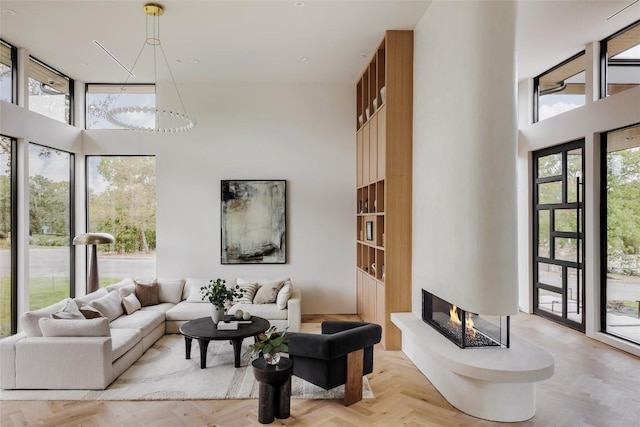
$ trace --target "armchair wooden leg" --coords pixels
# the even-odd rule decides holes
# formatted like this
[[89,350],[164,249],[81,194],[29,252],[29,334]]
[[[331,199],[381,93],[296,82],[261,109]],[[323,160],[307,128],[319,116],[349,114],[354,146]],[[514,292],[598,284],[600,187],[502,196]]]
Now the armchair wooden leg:
[[347,356],[346,378],[345,382],[344,405],[347,406],[362,400],[363,375],[364,349],[360,349],[350,353]]

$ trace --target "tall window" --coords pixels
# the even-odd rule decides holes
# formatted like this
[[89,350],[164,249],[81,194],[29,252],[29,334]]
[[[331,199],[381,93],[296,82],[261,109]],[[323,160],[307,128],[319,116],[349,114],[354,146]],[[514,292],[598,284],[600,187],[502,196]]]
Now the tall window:
[[17,283],[14,270],[15,248],[12,232],[15,228],[14,196],[15,198],[14,161],[13,151],[15,147],[15,140],[4,136],[0,136],[0,337],[5,337],[15,332],[16,326],[16,287]]
[[35,112],[65,123],[73,124],[72,119],[73,80],[57,71],[33,58],[29,58],[27,70],[29,78],[29,109]]
[[586,100],[585,91],[585,76],[586,64],[584,51],[579,54],[544,73],[534,79],[536,109],[534,107],[534,122],[543,120],[584,105]]
[[16,48],[1,40],[0,41],[0,100],[12,103],[15,99],[15,78]]
[[603,235],[602,242],[603,264],[602,279],[603,295],[602,329],[608,333],[640,344],[640,124],[628,128],[607,133],[604,138],[603,149],[603,213],[602,224]]
[[640,85],[640,20],[638,22],[603,41],[601,50],[604,59],[602,62],[605,68],[603,73],[603,79],[602,96],[608,96]]
[[99,280],[102,287],[126,277],[156,277],[156,162],[154,156],[87,156],[87,175],[88,231],[93,232],[104,232],[112,234],[115,238],[115,243],[110,245],[98,245]]
[[[86,129],[123,129],[122,127],[112,123],[107,119],[106,112],[111,108],[136,105],[141,106],[156,107],[155,85],[151,84],[145,85],[132,85],[86,84]],[[131,112],[129,115],[133,125],[145,127],[155,127],[155,115],[144,114],[140,112]]]
[[72,265],[71,248],[72,231],[73,162],[73,154],[35,144],[29,144],[29,286],[30,290],[29,303],[30,309],[37,309],[73,295]]

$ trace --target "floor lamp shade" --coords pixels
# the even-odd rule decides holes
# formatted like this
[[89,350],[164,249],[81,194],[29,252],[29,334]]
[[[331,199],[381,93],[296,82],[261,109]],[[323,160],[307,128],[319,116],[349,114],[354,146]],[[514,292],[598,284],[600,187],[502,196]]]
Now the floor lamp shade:
[[89,272],[87,284],[87,293],[95,291],[99,289],[98,269],[97,258],[97,249],[96,245],[99,244],[114,243],[115,239],[111,234],[105,233],[84,233],[76,236],[73,240],[73,245],[92,245],[92,252],[89,267]]

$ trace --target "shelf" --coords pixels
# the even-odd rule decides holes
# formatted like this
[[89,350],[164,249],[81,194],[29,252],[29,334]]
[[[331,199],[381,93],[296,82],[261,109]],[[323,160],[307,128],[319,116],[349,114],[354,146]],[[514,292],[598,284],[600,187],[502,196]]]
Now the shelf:
[[[413,123],[413,31],[387,31],[384,38],[375,50],[356,85],[356,201],[354,209],[356,220],[356,282],[358,315],[365,321],[378,323],[383,327],[381,345],[387,350],[398,350],[402,339],[399,329],[390,321],[390,313],[411,311],[412,289],[411,218]],[[385,95],[384,103],[380,92],[384,87]]]

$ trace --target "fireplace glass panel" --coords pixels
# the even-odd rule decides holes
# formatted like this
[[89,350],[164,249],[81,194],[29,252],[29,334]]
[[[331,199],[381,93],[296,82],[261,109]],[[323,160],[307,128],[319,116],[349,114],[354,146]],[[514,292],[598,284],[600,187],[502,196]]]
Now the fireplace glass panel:
[[499,316],[481,315],[464,310],[422,289],[422,313],[423,321],[433,327],[440,333],[457,345],[462,348],[503,347],[509,347],[509,316]]

